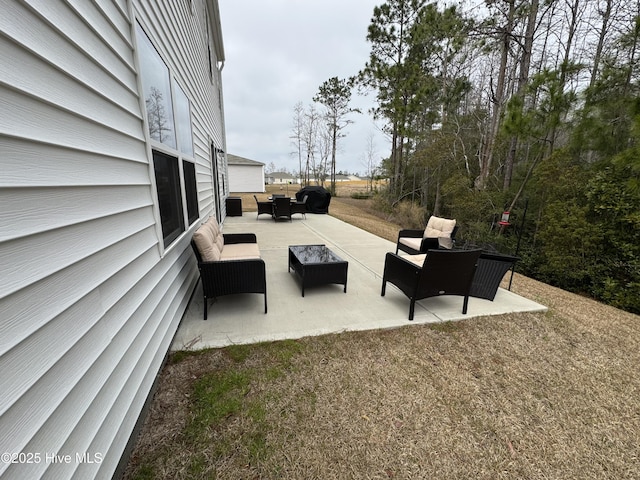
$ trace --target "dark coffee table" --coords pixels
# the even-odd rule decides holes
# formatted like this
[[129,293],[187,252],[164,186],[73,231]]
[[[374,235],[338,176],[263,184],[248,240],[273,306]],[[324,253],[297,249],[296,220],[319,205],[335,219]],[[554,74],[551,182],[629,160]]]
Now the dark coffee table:
[[347,285],[347,276],[348,262],[343,260],[324,245],[299,245],[297,246],[289,246],[288,265],[289,271],[294,270],[302,280],[302,297],[304,297],[306,287],[327,284],[340,284],[344,285],[344,293],[346,293]]

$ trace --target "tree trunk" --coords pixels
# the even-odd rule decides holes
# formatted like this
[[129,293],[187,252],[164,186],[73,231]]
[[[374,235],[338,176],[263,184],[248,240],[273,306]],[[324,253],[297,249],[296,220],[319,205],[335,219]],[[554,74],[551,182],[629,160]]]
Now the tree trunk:
[[441,198],[441,187],[440,176],[437,172],[436,187],[435,199],[434,203],[433,214],[435,216],[440,216],[441,214],[441,210],[440,206],[442,201]]
[[336,159],[337,137],[337,125],[334,121],[332,132],[332,149],[331,156],[332,154],[331,161],[331,174],[330,189],[331,195],[335,196],[336,192]]
[[[532,0],[529,13],[523,48],[522,58],[520,64],[520,72],[518,80],[517,95],[524,100],[525,89],[529,79],[529,73],[532,55],[533,43],[539,5],[539,0]],[[510,145],[505,163],[503,186],[503,190],[506,191],[510,188],[511,184],[518,141],[518,135],[513,135],[510,141]]]
[[627,96],[632,83],[634,68],[636,61],[636,57],[638,42],[640,35],[640,19],[637,15],[634,24],[632,42],[630,56],[628,64],[628,69],[625,83],[624,88],[624,96]]
[[480,160],[480,174],[475,182],[476,189],[481,190],[486,187],[486,183],[489,177],[492,163],[495,143],[498,134],[504,103],[507,69],[510,45],[514,26],[515,10],[515,0],[506,0],[509,5],[509,9],[507,23],[502,34],[502,43],[500,64],[496,89],[492,101],[494,106],[489,131]]
[[398,134],[397,131],[397,127],[394,123],[392,134],[391,147],[391,167],[392,171],[390,173],[391,179],[391,191],[394,197],[397,197],[399,194],[398,183],[399,185],[399,165],[397,147]]
[[613,0],[606,0],[606,6],[604,12],[602,12],[602,25],[601,27],[594,57],[590,81],[589,88],[593,88],[598,77],[599,67],[609,22],[611,16]]
[[[573,3],[570,8],[571,18],[565,51],[560,71],[560,89],[562,95],[566,82],[567,74],[573,42],[576,33],[578,22],[578,15],[580,0],[573,0]],[[549,155],[553,154],[558,133],[557,134],[558,128],[556,124],[552,129],[549,139]]]

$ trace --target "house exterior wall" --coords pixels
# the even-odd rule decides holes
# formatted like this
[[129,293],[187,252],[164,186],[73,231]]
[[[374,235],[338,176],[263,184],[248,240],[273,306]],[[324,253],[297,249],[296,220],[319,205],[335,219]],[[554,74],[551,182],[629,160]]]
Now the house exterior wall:
[[228,164],[230,191],[233,192],[265,192],[264,170],[264,166],[260,165],[238,165]]
[[[3,2],[0,33],[0,205],[0,451],[22,455],[17,463],[0,462],[0,479],[72,478],[111,478],[117,467],[199,276],[188,241],[200,220],[193,223],[168,249],[163,246],[143,100],[140,94],[135,36],[135,21],[140,22],[190,101],[199,214],[202,221],[215,212],[228,192],[226,161],[211,148],[225,149],[219,58],[213,58],[212,78],[207,67],[207,38],[214,56],[221,51],[217,21],[216,0],[119,0],[111,2],[52,2],[48,0],[11,1]],[[71,455],[69,462],[51,462],[52,455]]]

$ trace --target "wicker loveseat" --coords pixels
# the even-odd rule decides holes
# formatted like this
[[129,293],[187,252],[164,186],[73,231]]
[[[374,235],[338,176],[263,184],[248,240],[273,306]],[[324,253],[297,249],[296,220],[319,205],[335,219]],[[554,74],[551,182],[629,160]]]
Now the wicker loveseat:
[[211,217],[208,221],[202,224],[194,234],[191,243],[197,260],[203,287],[204,305],[204,319],[207,320],[207,305],[208,299],[214,299],[219,296],[242,293],[264,293],[264,309],[267,314],[266,272],[264,260],[260,256],[256,235],[252,233],[230,234],[223,234],[215,218]]

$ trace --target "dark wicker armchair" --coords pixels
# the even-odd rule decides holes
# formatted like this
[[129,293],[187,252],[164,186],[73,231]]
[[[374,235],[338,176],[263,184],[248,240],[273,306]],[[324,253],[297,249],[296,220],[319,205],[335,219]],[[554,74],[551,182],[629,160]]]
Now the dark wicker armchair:
[[[411,255],[415,255],[425,253],[431,249],[446,248],[451,249],[455,242],[455,235],[459,226],[455,226],[450,238],[444,237],[423,237],[424,230],[403,229],[399,231],[396,249],[396,254],[401,250]],[[414,248],[401,242],[401,239],[410,238],[419,239],[420,241],[418,248]]]
[[[462,313],[467,314],[468,300],[478,260],[482,250],[429,250],[426,254],[413,257],[403,257],[393,253],[386,253],[381,295],[385,297],[387,281],[394,284],[410,299],[409,320],[413,320],[416,301],[426,298],[442,295],[459,295],[464,296]],[[422,260],[423,256],[424,260],[420,266],[414,260]]]
[[[265,262],[260,258],[213,261],[204,261],[193,239],[191,244],[197,259],[203,288],[204,304],[204,320],[207,320],[207,305],[208,299],[214,299],[220,296],[242,293],[264,293],[264,310],[266,315],[267,308],[266,273]],[[223,234],[225,245],[244,243],[258,243],[255,234],[248,233],[244,234]]]
[[[451,250],[455,243],[455,236],[458,230],[458,225],[455,225],[455,220],[450,220],[432,216],[429,220],[426,229],[409,229],[401,230],[398,235],[396,250],[396,254],[401,250],[412,255],[420,254],[424,254],[430,249],[446,248]],[[443,232],[443,228],[448,230]]]
[[273,203],[271,202],[266,201],[260,202],[255,194],[254,196],[257,206],[257,217],[255,218],[259,218],[259,215],[264,214],[268,214],[269,216],[273,216]]

